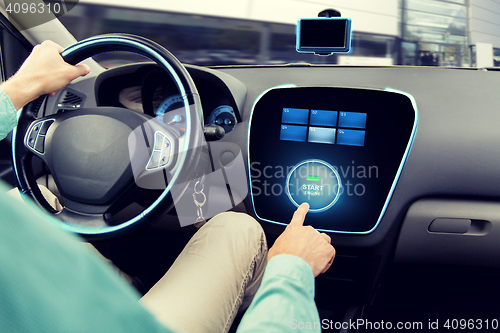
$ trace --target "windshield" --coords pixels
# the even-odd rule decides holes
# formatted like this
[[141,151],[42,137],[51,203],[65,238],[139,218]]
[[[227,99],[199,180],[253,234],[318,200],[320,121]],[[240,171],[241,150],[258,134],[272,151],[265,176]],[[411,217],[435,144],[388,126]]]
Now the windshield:
[[[242,1],[227,0],[197,1],[145,1],[139,2],[128,0],[116,1],[82,0],[71,11],[60,17],[61,21],[78,40],[104,33],[118,32],[142,35],[163,45],[184,63],[209,66],[224,65],[265,65],[297,63],[352,65],[388,65],[466,67],[487,67],[500,66],[500,45],[495,45],[495,41],[500,39],[499,25],[494,32],[488,25],[480,24],[489,15],[473,9],[472,2],[464,0],[380,0],[376,1],[356,0],[319,1],[293,0],[269,1],[252,0]],[[343,16],[352,18],[353,34],[351,53],[325,56],[298,53],[295,49],[295,24],[299,18],[314,17],[322,10],[330,7],[338,9]],[[96,58],[105,68],[139,60],[132,55],[105,54]]]

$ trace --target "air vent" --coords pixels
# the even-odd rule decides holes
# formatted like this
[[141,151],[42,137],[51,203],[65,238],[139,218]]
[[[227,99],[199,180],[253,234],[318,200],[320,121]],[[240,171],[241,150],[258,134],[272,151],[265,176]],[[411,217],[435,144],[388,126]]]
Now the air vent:
[[65,104],[70,104],[68,103],[75,104],[79,104],[82,102],[82,98],[70,92],[66,92],[65,96],[62,103]]
[[78,109],[82,106],[84,99],[85,96],[73,90],[67,89],[61,94],[59,101],[57,105],[58,109],[58,113],[60,112],[64,112]]

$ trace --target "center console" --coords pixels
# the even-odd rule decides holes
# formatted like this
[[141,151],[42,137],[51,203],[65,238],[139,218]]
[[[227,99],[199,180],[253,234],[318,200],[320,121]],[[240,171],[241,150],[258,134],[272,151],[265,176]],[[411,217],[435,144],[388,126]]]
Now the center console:
[[249,128],[249,168],[253,206],[257,217],[270,223],[287,224],[298,206],[307,201],[311,207],[306,222],[321,231],[344,233],[370,233],[377,227],[390,200],[414,138],[418,119],[416,107],[412,97],[405,93],[389,89],[381,90],[318,87],[278,87],[265,92],[254,105]]

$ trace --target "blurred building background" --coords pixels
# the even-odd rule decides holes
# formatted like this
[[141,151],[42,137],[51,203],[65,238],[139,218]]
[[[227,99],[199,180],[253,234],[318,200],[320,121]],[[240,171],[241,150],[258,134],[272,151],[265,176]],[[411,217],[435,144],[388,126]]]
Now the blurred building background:
[[[78,40],[95,35],[112,32],[121,32],[142,35],[163,45],[184,63],[203,65],[275,64],[304,62],[313,63],[359,65],[401,65],[465,67],[474,66],[485,67],[500,66],[500,0],[273,0],[168,0],[144,0],[140,1],[122,0],[80,0],[79,4],[60,19]],[[295,53],[295,23],[301,17],[313,17],[326,8],[336,8],[346,17],[351,17],[353,24],[353,51],[350,55],[319,56]],[[109,67],[136,60],[134,55],[106,54],[99,56],[98,61]]]

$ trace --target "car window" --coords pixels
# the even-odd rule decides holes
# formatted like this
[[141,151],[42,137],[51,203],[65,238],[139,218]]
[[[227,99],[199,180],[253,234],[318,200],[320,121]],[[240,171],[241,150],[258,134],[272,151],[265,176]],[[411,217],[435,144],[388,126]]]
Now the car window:
[[11,76],[15,73],[27,57],[31,50],[31,46],[22,35],[16,32],[15,28],[13,28],[5,17],[0,14],[0,57],[1,77],[2,81]]
[[[104,33],[118,32],[142,35],[163,45],[184,63],[200,65],[267,65],[297,63],[349,65],[400,65],[454,67],[469,67],[477,65],[475,58],[475,40],[480,41],[485,32],[475,28],[480,19],[465,1],[418,0],[386,0],[367,5],[365,1],[354,1],[348,7],[341,1],[331,3],[332,7],[338,6],[344,16],[351,17],[353,21],[353,39],[352,52],[347,55],[335,55],[327,57],[296,53],[295,48],[295,23],[299,18],[316,16],[320,7],[305,1],[290,2],[290,11],[283,13],[275,9],[276,4],[269,3],[268,7],[256,2],[246,10],[242,4],[219,0],[210,2],[215,9],[204,11],[196,6],[168,3],[141,4],[125,1],[118,4],[113,1],[96,1],[80,3],[68,13],[60,17],[61,21],[78,40]],[[106,68],[137,60],[134,56],[107,54],[96,58]],[[499,58],[500,50],[490,45],[489,52],[495,52],[495,59]],[[490,67],[500,64],[496,59]],[[467,21],[469,14],[471,24]]]

